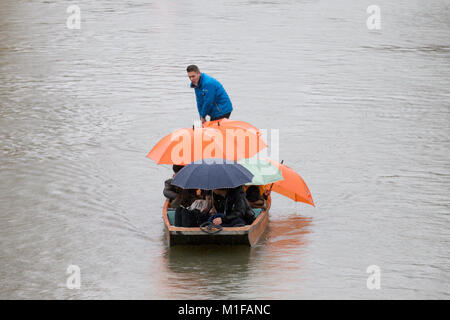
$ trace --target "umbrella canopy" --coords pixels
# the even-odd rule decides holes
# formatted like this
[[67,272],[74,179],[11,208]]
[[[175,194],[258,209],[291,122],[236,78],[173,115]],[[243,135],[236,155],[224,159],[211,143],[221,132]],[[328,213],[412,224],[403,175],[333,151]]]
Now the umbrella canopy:
[[277,181],[284,180],[280,170],[275,166],[266,160],[256,158],[251,159],[246,159],[240,160],[237,162],[250,171],[254,176],[251,182],[246,185],[264,185],[276,182]]
[[220,126],[215,127],[197,128],[191,128],[179,129],[160,140],[146,156],[159,164],[176,164],[185,165],[203,159],[216,158],[227,159],[235,161],[240,159],[253,157],[255,155],[267,146],[257,131],[228,128]]
[[253,174],[241,165],[236,163],[237,162],[228,163],[221,159],[209,159],[199,163],[192,163],[187,165],[176,174],[172,182],[172,184],[185,189],[200,189],[207,190],[227,188],[233,188],[242,185],[251,181],[253,177]]
[[275,182],[272,187],[273,191],[285,196],[297,202],[301,202],[309,204],[315,206],[310,192],[306,184],[300,175],[299,175],[292,169],[282,164],[272,160],[267,160],[277,167],[281,171],[283,178],[283,180]]
[[253,131],[257,133],[258,135],[262,135],[259,129],[248,123],[243,121],[232,120],[225,118],[217,120],[204,122],[202,127],[210,127],[214,128],[214,127],[218,128],[219,127],[233,129],[240,129],[248,131]]

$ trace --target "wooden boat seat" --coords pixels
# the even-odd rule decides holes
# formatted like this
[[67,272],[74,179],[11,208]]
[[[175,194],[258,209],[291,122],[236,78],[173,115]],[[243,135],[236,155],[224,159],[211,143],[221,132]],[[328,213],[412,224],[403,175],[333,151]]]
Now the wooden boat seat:
[[[174,226],[175,224],[175,209],[171,208],[168,208],[167,210],[167,214],[170,225]],[[251,209],[253,210],[255,218],[256,219],[263,210],[262,208],[255,208]]]

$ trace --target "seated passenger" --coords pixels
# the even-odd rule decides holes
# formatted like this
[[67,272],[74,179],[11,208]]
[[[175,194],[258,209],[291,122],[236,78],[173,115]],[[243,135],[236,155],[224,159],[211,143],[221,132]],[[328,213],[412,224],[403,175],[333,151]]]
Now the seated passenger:
[[261,195],[259,187],[254,185],[252,185],[247,188],[246,193],[246,198],[252,208],[264,208],[265,206],[265,201]]
[[184,207],[185,208],[189,208],[197,199],[196,189],[181,189],[179,205]]
[[207,214],[210,210],[212,205],[211,201],[210,196],[208,196],[202,192],[198,190],[196,190],[196,197],[192,204],[187,208],[190,210],[199,210],[201,214],[202,213]]
[[227,193],[227,189],[214,189],[216,190],[212,190],[210,197],[212,203],[212,207],[209,213],[211,214],[222,213],[225,211],[225,202]]
[[255,220],[253,212],[245,196],[242,186],[231,189],[219,189],[213,191],[213,201],[214,205],[210,212],[212,215],[209,219],[213,224],[220,225],[227,227],[250,224]]
[[265,187],[261,185],[261,186],[252,185],[247,187],[246,193],[246,197],[249,203],[252,208],[259,208],[266,209],[268,206],[268,197],[270,193],[270,191],[263,188]]
[[[206,211],[206,208],[202,208],[203,206],[202,202],[206,200],[197,199],[197,189],[182,189],[182,190],[179,196],[179,204],[176,208],[175,213],[175,226],[180,227],[197,227],[199,224],[199,216],[202,212],[202,210]],[[204,221],[208,220],[205,217]]]
[[170,207],[175,208],[179,206],[180,205],[181,197],[180,197],[182,189],[178,187],[171,184],[175,175],[185,166],[179,165],[173,165],[173,169],[174,173],[171,179],[167,179],[165,182],[165,187],[163,191],[164,196],[170,201]]

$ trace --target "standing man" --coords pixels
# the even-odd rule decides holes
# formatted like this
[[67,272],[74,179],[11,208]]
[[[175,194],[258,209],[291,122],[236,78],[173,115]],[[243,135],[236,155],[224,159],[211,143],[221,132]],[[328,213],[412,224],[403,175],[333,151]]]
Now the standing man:
[[224,118],[229,118],[233,108],[228,95],[220,82],[204,73],[201,73],[199,69],[196,65],[191,65],[187,67],[187,72],[188,76],[191,81],[190,87],[195,89],[195,91],[198,111],[203,124],[206,120],[206,116],[209,115],[212,121]]

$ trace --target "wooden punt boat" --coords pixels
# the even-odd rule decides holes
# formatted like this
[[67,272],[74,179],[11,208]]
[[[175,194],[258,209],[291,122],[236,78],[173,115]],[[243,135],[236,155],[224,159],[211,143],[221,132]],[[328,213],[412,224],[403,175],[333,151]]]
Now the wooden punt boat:
[[213,244],[220,245],[224,244],[229,245],[243,245],[252,246],[256,244],[265,230],[268,224],[269,213],[271,200],[269,196],[269,204],[268,208],[264,210],[258,209],[253,209],[256,217],[255,221],[250,225],[239,227],[225,227],[220,231],[216,233],[207,233],[199,227],[185,228],[187,227],[178,227],[174,226],[174,215],[175,211],[169,207],[169,200],[165,201],[162,212],[165,228],[166,235],[170,246],[179,245],[202,245]]

